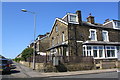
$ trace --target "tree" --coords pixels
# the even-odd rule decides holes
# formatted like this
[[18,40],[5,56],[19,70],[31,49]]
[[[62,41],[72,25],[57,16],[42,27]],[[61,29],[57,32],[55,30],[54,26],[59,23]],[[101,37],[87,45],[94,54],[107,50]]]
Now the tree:
[[32,56],[33,52],[33,48],[27,48],[22,51],[22,56],[20,57],[24,58],[22,59],[26,61],[27,58],[31,56]]

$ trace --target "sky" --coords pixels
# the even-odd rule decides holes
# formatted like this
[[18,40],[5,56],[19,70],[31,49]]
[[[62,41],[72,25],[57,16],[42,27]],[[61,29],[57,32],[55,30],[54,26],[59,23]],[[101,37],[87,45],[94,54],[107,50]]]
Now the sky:
[[33,41],[34,37],[34,18],[33,14],[25,12],[22,12],[21,9],[26,9],[29,11],[35,12],[36,14],[36,36],[38,36],[40,34],[45,34],[46,32],[50,32],[54,23],[56,17],[61,18],[68,13],[75,13],[77,9],[82,11],[82,20],[85,21],[89,14],[90,12],[95,18],[95,22],[98,23],[104,23],[105,19],[109,19],[108,18],[111,20],[114,19],[118,20],[118,3],[116,2],[3,2],[2,5],[2,52],[0,49],[0,53],[2,53],[2,55],[8,58],[14,58],[19,54]]

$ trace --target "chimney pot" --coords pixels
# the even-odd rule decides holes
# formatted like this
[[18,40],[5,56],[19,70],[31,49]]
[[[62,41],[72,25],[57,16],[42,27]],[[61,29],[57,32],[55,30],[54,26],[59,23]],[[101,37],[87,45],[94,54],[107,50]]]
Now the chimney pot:
[[94,24],[95,23],[94,18],[95,17],[90,14],[92,13],[90,13],[87,19],[87,23],[88,22],[92,24]]
[[106,19],[104,23],[109,22],[111,20],[107,19]]

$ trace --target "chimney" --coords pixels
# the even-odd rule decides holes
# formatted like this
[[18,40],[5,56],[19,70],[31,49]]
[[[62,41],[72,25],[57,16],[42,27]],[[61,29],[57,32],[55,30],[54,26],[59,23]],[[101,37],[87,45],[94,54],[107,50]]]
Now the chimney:
[[94,18],[95,17],[90,15],[92,14],[90,13],[87,19],[87,23],[88,22],[92,24],[94,24],[95,23]]
[[106,19],[104,23],[109,22],[111,20],[107,19]]
[[78,20],[80,26],[82,22],[82,20],[81,11],[79,10],[77,10],[76,13],[78,17]]
[[46,35],[47,35],[51,33],[47,32]]

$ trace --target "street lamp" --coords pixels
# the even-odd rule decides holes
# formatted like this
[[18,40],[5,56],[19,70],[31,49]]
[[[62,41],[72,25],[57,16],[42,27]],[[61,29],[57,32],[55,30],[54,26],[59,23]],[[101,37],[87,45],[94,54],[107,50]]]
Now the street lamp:
[[35,46],[35,42],[36,30],[36,13],[34,12],[28,11],[25,9],[21,9],[22,12],[26,12],[31,13],[34,15],[34,45],[33,58],[33,64],[32,68],[33,66],[33,70],[35,70],[35,50],[36,52]]

